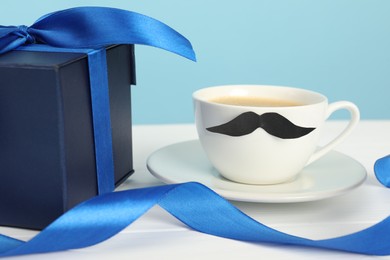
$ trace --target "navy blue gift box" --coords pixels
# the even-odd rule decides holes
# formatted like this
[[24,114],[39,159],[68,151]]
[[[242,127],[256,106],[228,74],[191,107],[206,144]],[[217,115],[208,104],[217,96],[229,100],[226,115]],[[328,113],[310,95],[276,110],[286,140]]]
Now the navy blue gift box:
[[51,13],[43,16],[30,26],[0,26],[0,225],[37,229],[41,229],[45,227],[73,206],[94,196],[110,192],[133,173],[132,152],[130,85],[135,84],[134,43],[157,47],[174,53],[194,61],[196,58],[190,42],[175,30],[153,18],[129,11],[119,9],[102,7],[77,7]]
[[[90,88],[87,55],[82,53],[25,51],[10,51],[0,56],[0,179],[0,225],[14,226],[27,228],[40,229],[46,226],[70,208],[79,203],[98,194]],[[134,45],[115,45],[107,48],[107,64],[115,182],[117,186],[133,173],[132,153],[130,85],[135,83]]]

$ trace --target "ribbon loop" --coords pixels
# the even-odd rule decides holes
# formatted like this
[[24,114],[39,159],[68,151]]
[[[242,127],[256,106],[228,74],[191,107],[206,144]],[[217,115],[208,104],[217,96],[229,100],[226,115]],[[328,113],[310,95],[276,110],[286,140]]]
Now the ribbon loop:
[[34,24],[29,27],[23,25],[18,27],[12,26],[8,27],[0,26],[0,54],[14,49],[26,43],[31,43],[40,42],[53,47],[72,48],[101,48],[113,44],[142,44],[157,47],[177,54],[195,61],[195,54],[189,41],[175,30],[161,22],[152,18],[138,13],[114,8],[96,7],[77,7],[56,12],[46,15],[37,20]]

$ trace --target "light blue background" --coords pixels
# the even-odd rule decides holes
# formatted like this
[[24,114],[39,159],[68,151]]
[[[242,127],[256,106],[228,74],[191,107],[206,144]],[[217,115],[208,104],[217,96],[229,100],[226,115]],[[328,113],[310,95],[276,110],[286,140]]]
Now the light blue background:
[[[40,16],[53,11],[76,6],[92,5],[115,7],[134,11],[151,16],[169,25],[187,37],[192,43],[197,54],[198,62],[194,63],[162,50],[144,46],[136,46],[137,84],[133,89],[133,120],[135,124],[180,123],[193,122],[191,94],[196,89],[208,86],[226,84],[267,84],[296,86],[321,92],[328,96],[330,101],[347,100],[355,102],[360,108],[363,119],[390,119],[390,1],[382,0],[233,0],[190,0],[90,1],[74,0],[60,1],[46,0],[28,1],[2,0],[0,12],[0,24],[5,25],[31,24]],[[341,113],[333,118],[345,118],[346,114]]]

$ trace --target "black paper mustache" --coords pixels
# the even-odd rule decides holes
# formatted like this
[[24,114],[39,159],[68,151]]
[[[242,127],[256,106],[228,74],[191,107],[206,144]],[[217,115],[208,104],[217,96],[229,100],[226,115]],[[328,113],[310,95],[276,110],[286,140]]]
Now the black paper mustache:
[[212,127],[206,128],[208,131],[212,132],[236,137],[246,135],[251,133],[257,129],[257,128],[261,128],[271,135],[279,138],[286,139],[292,139],[299,138],[308,134],[316,128],[311,128],[301,127],[294,124],[290,121],[281,115],[277,113],[266,113],[259,115],[253,112],[246,112],[241,114],[232,120],[224,124]]

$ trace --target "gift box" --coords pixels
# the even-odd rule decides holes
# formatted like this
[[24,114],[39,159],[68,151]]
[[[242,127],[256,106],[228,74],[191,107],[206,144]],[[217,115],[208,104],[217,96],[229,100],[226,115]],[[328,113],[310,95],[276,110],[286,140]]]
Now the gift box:
[[102,7],[77,7],[51,13],[43,16],[30,26],[0,26],[0,213],[0,225],[37,229],[44,228],[63,213],[77,204],[94,196],[110,192],[133,172],[132,154],[130,85],[135,83],[134,44],[148,45],[169,51],[195,61],[195,54],[189,41],[175,30],[159,21],[147,16],[126,10]]
[[[16,50],[0,55],[0,175],[0,225],[37,229],[43,228],[73,206],[98,194],[98,186],[90,83],[87,54],[74,51],[59,51],[53,47],[54,51]],[[112,143],[115,185],[119,185],[133,172],[132,153],[130,85],[135,84],[134,45],[113,45],[106,48]]]

